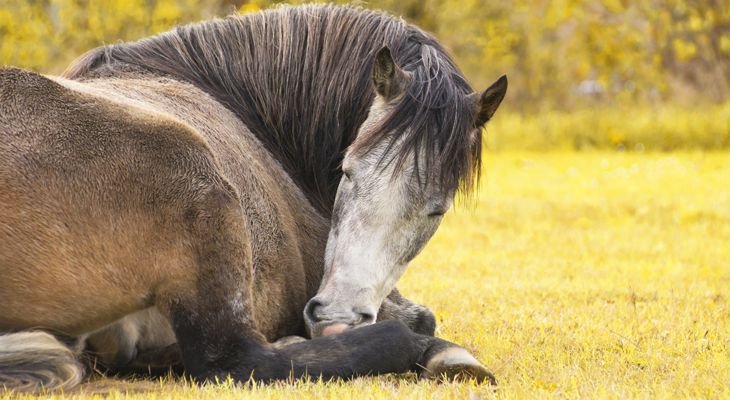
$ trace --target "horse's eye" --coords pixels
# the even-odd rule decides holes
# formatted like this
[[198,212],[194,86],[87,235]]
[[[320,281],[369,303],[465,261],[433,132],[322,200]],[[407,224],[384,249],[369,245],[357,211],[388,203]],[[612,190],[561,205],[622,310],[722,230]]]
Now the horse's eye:
[[435,210],[437,211],[433,211],[428,214],[428,217],[432,218],[441,217],[445,214],[445,211],[439,210]]
[[343,169],[343,175],[347,180],[351,180],[351,177],[349,171],[344,171]]

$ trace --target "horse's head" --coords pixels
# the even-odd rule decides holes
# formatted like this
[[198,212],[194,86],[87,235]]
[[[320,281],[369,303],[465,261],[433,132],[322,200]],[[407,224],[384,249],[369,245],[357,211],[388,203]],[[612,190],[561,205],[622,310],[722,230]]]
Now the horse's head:
[[337,191],[326,250],[324,274],[318,293],[305,307],[304,316],[312,336],[333,334],[349,327],[374,323],[383,300],[392,290],[408,264],[421,250],[436,230],[459,189],[469,189],[478,174],[481,146],[481,128],[493,115],[506,93],[507,81],[503,76],[482,93],[468,93],[468,86],[457,76],[446,76],[438,68],[450,66],[445,60],[441,66],[435,59],[425,70],[404,71],[395,64],[388,49],[384,47],[375,57],[372,75],[376,96],[367,118],[359,130],[357,138],[347,150],[342,165],[343,174]]

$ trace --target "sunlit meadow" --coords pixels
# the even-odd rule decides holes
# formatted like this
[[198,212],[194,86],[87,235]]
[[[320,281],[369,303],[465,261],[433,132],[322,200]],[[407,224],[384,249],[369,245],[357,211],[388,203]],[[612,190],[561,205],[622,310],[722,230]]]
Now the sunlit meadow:
[[477,199],[450,212],[435,237],[409,268],[399,287],[406,295],[433,308],[438,318],[438,335],[466,346],[493,370],[499,381],[499,387],[423,382],[410,375],[360,379],[346,383],[300,383],[238,388],[229,383],[199,387],[168,379],[157,382],[95,381],[68,395],[76,397],[199,398],[260,398],[264,399],[423,398],[729,398],[730,390],[730,153],[668,153],[630,154],[610,152],[556,153],[487,153],[481,188]]

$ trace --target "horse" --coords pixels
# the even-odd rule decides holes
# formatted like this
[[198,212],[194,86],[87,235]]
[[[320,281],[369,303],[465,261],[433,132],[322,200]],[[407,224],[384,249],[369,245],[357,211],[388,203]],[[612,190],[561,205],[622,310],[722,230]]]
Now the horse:
[[239,382],[318,377],[329,379],[414,371],[427,378],[471,378],[494,383],[494,376],[464,348],[434,336],[435,320],[429,309],[406,300],[395,287],[400,276],[436,230],[457,193],[471,194],[480,171],[482,126],[493,116],[507,90],[504,75],[483,92],[474,92],[442,46],[428,33],[386,13],[347,6],[310,5],[275,9],[183,26],[156,36],[94,49],[77,59],[61,76],[47,76],[11,67],[0,69],[0,333],[0,385],[11,390],[69,389],[79,384],[86,374],[78,354],[91,347],[110,365],[122,366],[171,346],[178,350],[185,373],[200,383],[228,376]]

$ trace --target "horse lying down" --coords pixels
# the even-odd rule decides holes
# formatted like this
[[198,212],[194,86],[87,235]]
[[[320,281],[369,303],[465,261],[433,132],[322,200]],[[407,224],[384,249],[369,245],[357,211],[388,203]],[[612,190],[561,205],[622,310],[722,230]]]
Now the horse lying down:
[[[0,333],[0,385],[12,390],[68,389],[82,381],[85,372],[76,355],[85,345],[113,368],[145,363],[175,364],[178,356],[186,373],[200,381],[229,376],[238,381],[290,379],[309,375],[335,379],[414,370],[427,377],[460,375],[492,382],[493,376],[463,348],[433,336],[433,314],[403,299],[393,288],[404,270],[432,235],[459,189],[468,192],[478,175],[481,153],[481,127],[493,116],[507,89],[504,76],[483,92],[474,92],[437,41],[419,29],[383,13],[348,7],[318,6],[291,7],[186,26],[141,41],[98,48],[81,57],[59,78],[8,68],[0,71]],[[275,341],[293,335],[313,337],[306,341]]]

